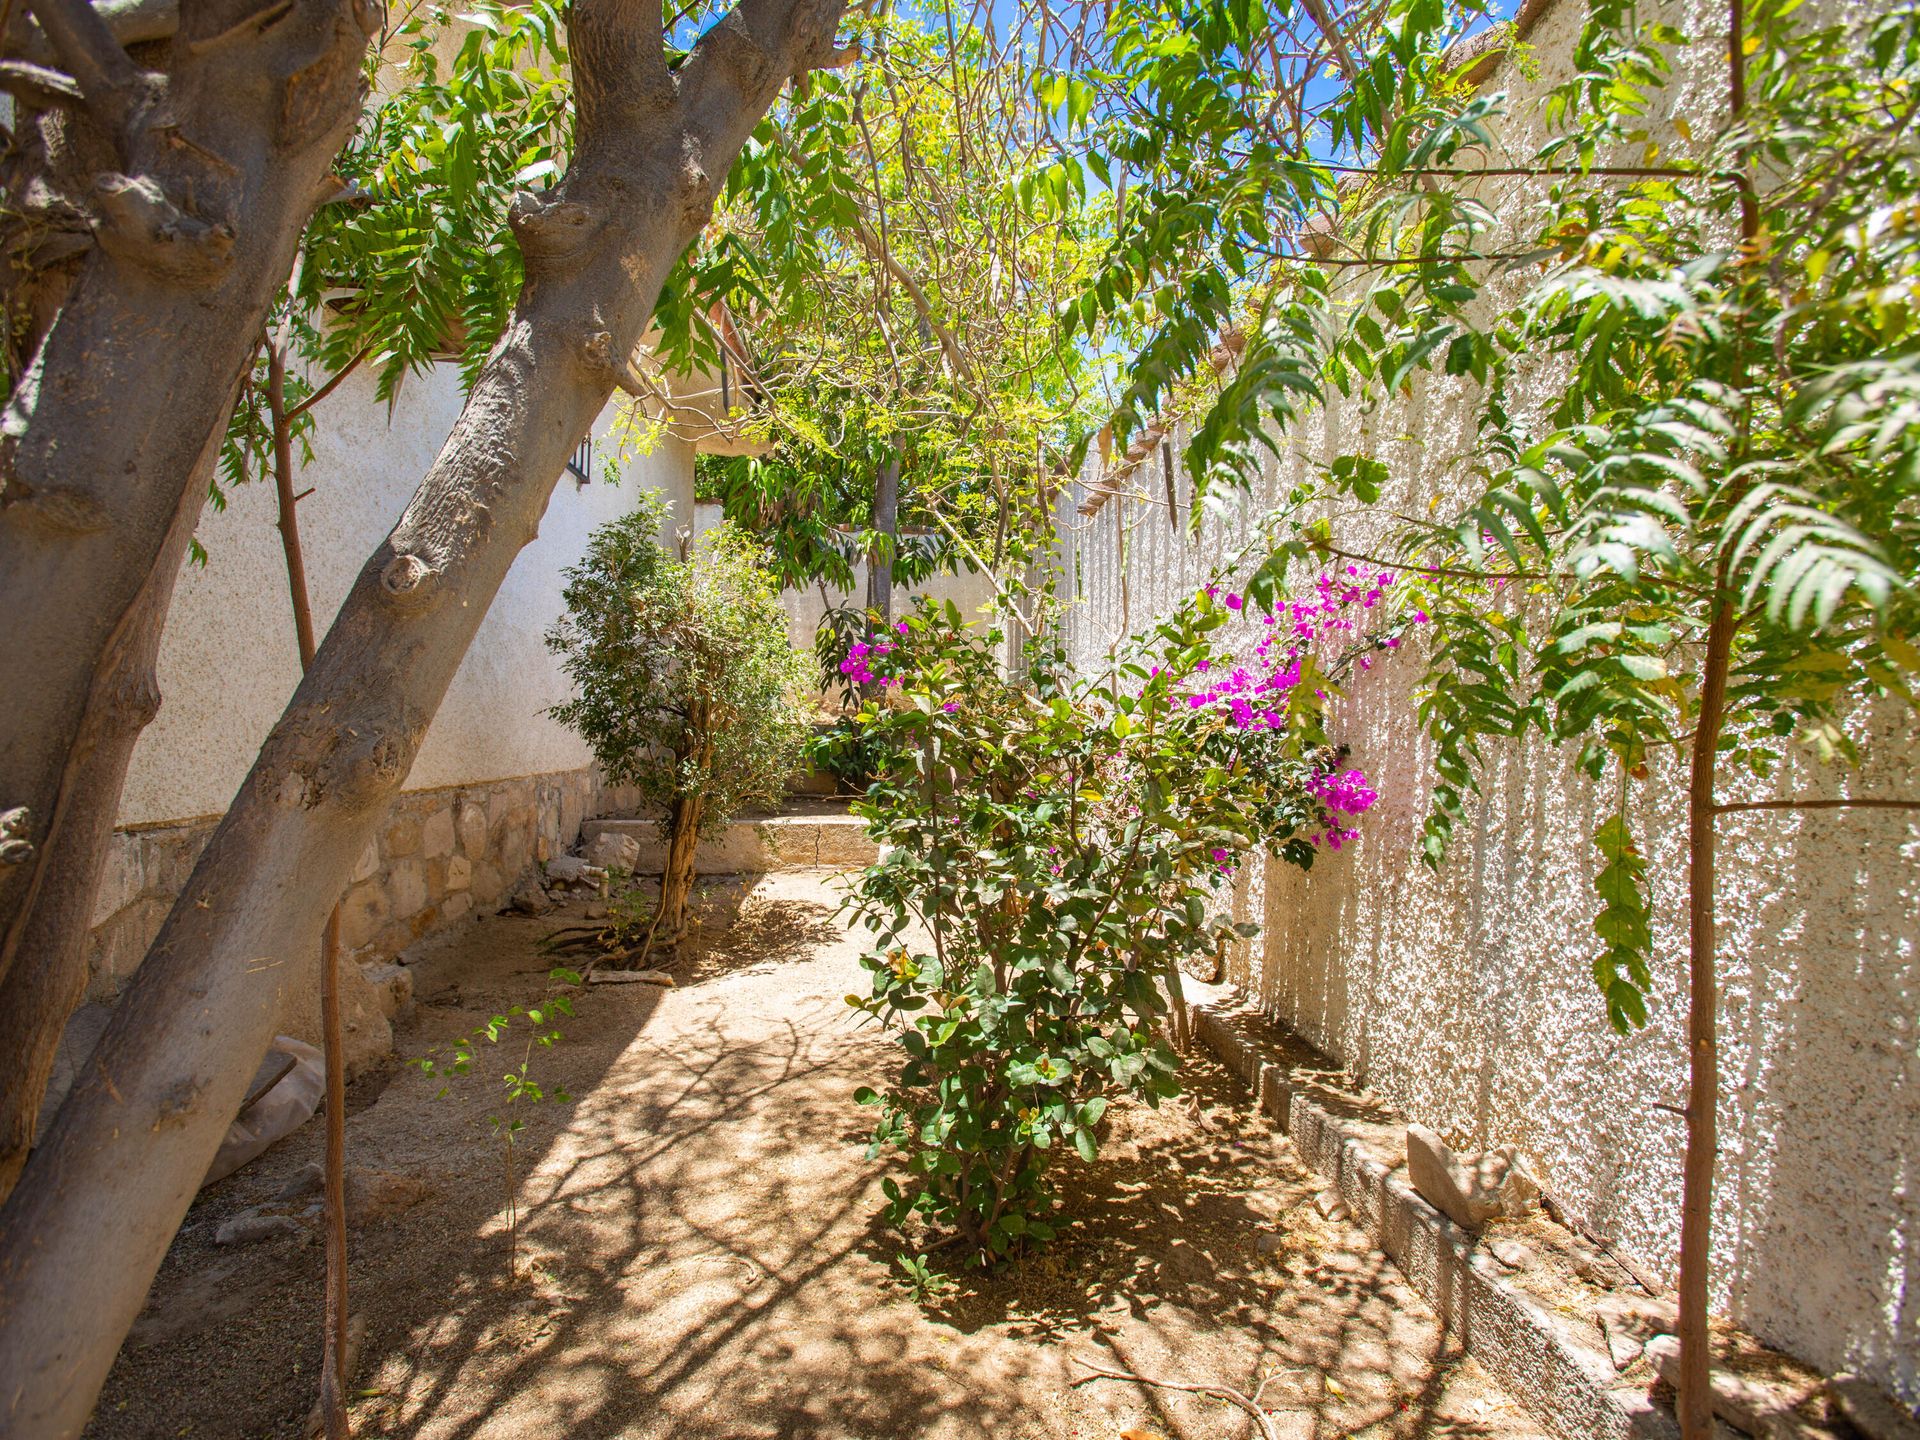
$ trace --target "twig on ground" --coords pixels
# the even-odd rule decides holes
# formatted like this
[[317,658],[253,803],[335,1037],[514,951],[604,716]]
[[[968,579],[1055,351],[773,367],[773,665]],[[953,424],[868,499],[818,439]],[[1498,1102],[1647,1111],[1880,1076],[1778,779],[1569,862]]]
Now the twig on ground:
[[1148,1387],[1208,1395],[1232,1403],[1252,1417],[1264,1440],[1280,1440],[1280,1435],[1267,1414],[1258,1403],[1259,1392],[1265,1388],[1265,1381],[1252,1397],[1239,1390],[1219,1382],[1191,1383],[1152,1378],[1136,1373],[1108,1369],[1075,1355],[1072,1361],[1093,1373],[1073,1382],[1076,1386],[1094,1378],[1106,1378],[1140,1384]]

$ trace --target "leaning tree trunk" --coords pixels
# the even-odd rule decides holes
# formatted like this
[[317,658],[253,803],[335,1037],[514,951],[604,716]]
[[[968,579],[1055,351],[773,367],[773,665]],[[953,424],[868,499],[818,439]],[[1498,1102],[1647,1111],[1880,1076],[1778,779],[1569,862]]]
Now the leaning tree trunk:
[[573,167],[554,192],[517,199],[511,217],[528,276],[521,297],[442,452],[392,533],[364,566],[315,660],[197,865],[82,1076],[0,1217],[0,1383],[10,1434],[35,1439],[76,1435],[273,1031],[285,993],[311,982],[312,941],[386,806],[403,782],[426,728],[518,550],[531,539],[566,458],[628,368],[669,268],[707,220],[724,173],[789,74],[838,60],[833,44],[840,0],[742,0],[675,71],[666,66],[659,9],[639,0],[576,0],[569,25],[578,111]]
[[24,1056],[24,1085],[9,1087],[0,1116],[0,1198],[21,1165],[58,1035],[84,983],[83,941],[133,742],[159,703],[151,664],[182,550],[191,536],[241,375],[271,304],[285,281],[299,232],[326,191],[329,166],[363,105],[362,60],[380,14],[372,0],[188,0],[165,76],[135,68],[98,14],[79,0],[27,0],[61,62],[72,71],[85,105],[60,91],[59,102],[80,108],[120,168],[96,175],[92,192],[94,248],[0,419],[0,673],[11,679],[0,743],[0,810],[24,807],[32,853],[22,864],[0,865],[0,984],[31,1002],[0,1008],[0,1053]]

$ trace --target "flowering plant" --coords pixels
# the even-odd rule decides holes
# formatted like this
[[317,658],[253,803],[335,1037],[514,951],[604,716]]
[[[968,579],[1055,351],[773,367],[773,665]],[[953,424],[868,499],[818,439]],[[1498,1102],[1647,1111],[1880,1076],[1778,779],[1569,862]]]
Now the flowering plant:
[[951,1231],[974,1261],[990,1261],[1052,1236],[1055,1199],[1045,1176],[1056,1143],[1095,1159],[1098,1123],[1114,1093],[1153,1102],[1176,1093],[1176,1061],[1163,1032],[1169,1009],[1181,1016],[1179,966],[1258,928],[1230,923],[1210,901],[1245,852],[1258,849],[1309,867],[1319,846],[1345,844],[1374,793],[1323,734],[1321,704],[1332,681],[1300,633],[1266,637],[1244,658],[1222,642],[1244,602],[1213,587],[1132,643],[1097,677],[1069,679],[1054,653],[1030,651],[1030,691],[1011,684],[955,608],[926,604],[846,661],[873,696],[858,718],[882,764],[858,811],[883,847],[883,858],[859,878],[849,903],[872,933],[870,994],[848,1002],[898,1032],[905,1060],[891,1085],[856,1097],[881,1109],[868,1155],[904,1152],[908,1177],[883,1181],[894,1224],[916,1215]]

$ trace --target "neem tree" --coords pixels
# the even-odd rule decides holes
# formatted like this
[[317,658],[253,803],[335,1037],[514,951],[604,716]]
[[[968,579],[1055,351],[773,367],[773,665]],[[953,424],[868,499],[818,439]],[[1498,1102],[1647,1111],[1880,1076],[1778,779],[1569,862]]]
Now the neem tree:
[[[1328,86],[1325,106],[1271,105],[1259,93],[1261,16],[1215,7],[1143,33],[1122,72],[1148,101],[1109,132],[1111,153],[1152,173],[1155,186],[1108,268],[1117,302],[1164,282],[1181,293],[1135,371],[1126,424],[1192,387],[1218,324],[1245,325],[1246,354],[1206,407],[1188,458],[1200,478],[1247,478],[1327,384],[1362,402],[1394,396],[1423,368],[1468,377],[1480,448],[1466,495],[1435,496],[1431,522],[1371,508],[1393,476],[1377,456],[1350,454],[1331,466],[1327,490],[1354,503],[1350,521],[1297,535],[1275,559],[1389,556],[1423,575],[1435,633],[1420,713],[1435,742],[1437,779],[1424,853],[1440,864],[1488,741],[1534,733],[1579,746],[1579,766],[1617,798],[1598,833],[1595,975],[1616,1028],[1645,1023],[1652,937],[1644,860],[1629,826],[1637,795],[1674,796],[1668,765],[1685,764],[1684,793],[1672,802],[1688,860],[1688,1104],[1681,1247],[1681,1427],[1690,1440],[1709,1434],[1707,1299],[1717,1098],[1714,876],[1718,817],[1730,811],[1920,805],[1907,797],[1725,800],[1728,779],[1777,774],[1795,754],[1855,759],[1866,708],[1886,698],[1913,705],[1920,443],[1913,121],[1920,92],[1920,16],[1860,9],[1830,28],[1799,24],[1792,4],[1729,5],[1725,32],[1687,37],[1612,3],[1590,10],[1570,79],[1547,97],[1547,140],[1518,164],[1494,144],[1504,97],[1477,93],[1467,76],[1484,49],[1461,43],[1475,16],[1428,0],[1407,0],[1371,35],[1322,31],[1348,86]],[[1725,100],[1713,122],[1676,119],[1671,150],[1649,140],[1676,53],[1691,48],[1696,72],[1720,69]],[[1327,127],[1312,160],[1297,147],[1313,124]]]
[[[1087,281],[1112,209],[1098,194],[1043,182],[1059,142],[1032,91],[1030,42],[938,16],[888,18],[867,38],[860,68],[820,78],[756,136],[722,210],[738,313],[751,315],[769,402],[763,430],[773,449],[764,457],[706,461],[703,477],[737,519],[773,536],[789,583],[849,586],[852,555],[872,560],[867,604],[887,614],[894,568],[909,582],[938,563],[998,569],[1023,563],[1044,526],[1039,495],[1043,471],[1099,424],[1099,357],[1061,340],[1056,315]],[[901,525],[933,531],[930,545],[901,544]],[[834,137],[830,146],[800,148],[795,133]]]

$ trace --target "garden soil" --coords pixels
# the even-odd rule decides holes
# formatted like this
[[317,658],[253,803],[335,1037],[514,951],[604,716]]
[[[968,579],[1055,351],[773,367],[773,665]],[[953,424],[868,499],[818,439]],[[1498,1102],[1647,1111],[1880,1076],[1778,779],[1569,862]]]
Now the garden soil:
[[[889,1068],[892,1046],[843,999],[866,988],[833,876],[796,872],[708,885],[679,987],[591,986],[556,1046],[531,1049],[531,1074],[572,1099],[502,1107],[497,1076],[530,1055],[523,1041],[484,1052],[471,1075],[448,1084],[397,1064],[350,1094],[348,1140],[360,1208],[352,1235],[353,1301],[369,1332],[353,1384],[354,1434],[432,1440],[748,1440],[1067,1440],[1231,1440],[1257,1434],[1243,1410],[1221,1398],[1094,1377],[1078,1363],[1253,1394],[1281,1440],[1339,1437],[1536,1437],[1528,1418],[1456,1346],[1356,1228],[1320,1216],[1312,1180],[1207,1055],[1187,1059],[1185,1096],[1158,1109],[1116,1104],[1099,1164],[1063,1157],[1059,1173],[1073,1222],[1049,1250],[1002,1274],[965,1273],[935,1296],[913,1297],[895,1260],[903,1242],[878,1221],[884,1164],[863,1158],[871,1115],[850,1097]],[[321,1154],[317,1121],[199,1199],[180,1232],[86,1434],[94,1440],[303,1438],[315,1390],[323,1264],[318,1225],[297,1196],[272,1207],[300,1219],[294,1234],[216,1246],[222,1223],[291,1189]],[[580,917],[578,905],[541,919],[493,916],[444,937],[414,963],[417,1004],[398,1041],[415,1058],[548,991],[541,936]],[[505,1158],[490,1117],[514,1117],[519,1276],[509,1278]]]

